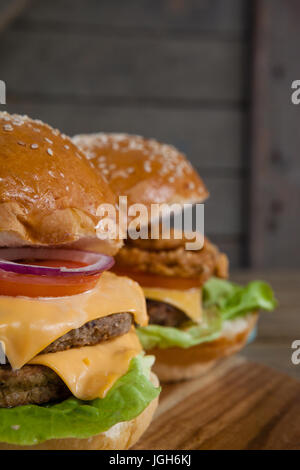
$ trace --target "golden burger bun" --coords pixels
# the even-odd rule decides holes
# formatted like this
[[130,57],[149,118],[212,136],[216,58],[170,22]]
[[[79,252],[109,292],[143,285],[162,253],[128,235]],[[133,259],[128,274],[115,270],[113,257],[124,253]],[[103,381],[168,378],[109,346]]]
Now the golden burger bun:
[[183,154],[174,147],[170,145],[160,143],[155,140],[133,135],[121,134],[109,134],[100,133],[74,136],[73,141],[84,152],[91,163],[104,175],[115,194],[128,197],[128,206],[136,203],[143,204],[150,209],[151,203],[170,204],[177,203],[181,206],[186,203],[192,203],[203,202],[208,196],[208,192],[202,180]]
[[97,239],[95,227],[99,219],[96,214],[98,206],[103,203],[115,204],[115,197],[100,173],[96,173],[82,153],[69,138],[41,121],[31,119],[27,116],[11,115],[5,112],[0,112],[0,246],[48,245],[55,246],[72,243],[81,248],[97,249],[105,245],[108,254],[114,254],[120,246],[118,239],[104,244]]
[[246,316],[225,322],[224,328],[220,337],[212,341],[200,344],[186,349],[176,347],[164,349],[157,348],[147,351],[147,353],[155,355],[156,359],[153,370],[158,376],[160,381],[166,383],[174,382],[196,378],[204,374],[215,365],[218,361],[239,351],[246,345],[247,341],[257,322],[258,317],[257,313],[251,313]]

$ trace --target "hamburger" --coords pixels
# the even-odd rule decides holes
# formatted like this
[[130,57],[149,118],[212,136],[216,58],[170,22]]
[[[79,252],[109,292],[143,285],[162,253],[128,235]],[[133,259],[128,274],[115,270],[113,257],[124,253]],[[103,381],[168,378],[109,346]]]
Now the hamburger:
[[120,249],[121,239],[98,239],[97,226],[102,221],[98,214],[100,204],[115,204],[115,197],[100,173],[96,173],[82,153],[69,138],[42,122],[23,116],[0,113],[0,345],[0,449],[126,449],[134,444],[149,424],[157,403],[159,390],[157,377],[151,372],[153,358],[144,354],[135,329],[135,325],[146,326],[148,322],[144,294],[136,282],[108,271],[114,263],[112,256]]
[[[270,311],[276,306],[272,290],[265,282],[255,281],[243,287],[228,281],[228,258],[205,237],[202,248],[189,250],[184,236],[179,240],[174,231],[168,240],[161,236],[156,239],[127,239],[123,248],[118,252],[113,270],[119,274],[125,274],[140,283],[145,293],[150,324],[137,330],[144,349],[157,357],[154,369],[161,381],[169,382],[193,378],[203,373],[219,360],[240,350],[247,342],[256,325],[259,310]],[[115,194],[128,196],[128,204],[143,203],[149,210],[152,204],[179,204],[183,207],[185,203],[202,203],[208,196],[208,192],[202,180],[183,154],[172,146],[135,136],[123,134],[98,134],[74,136],[73,140],[85,154],[96,171],[101,170]]]

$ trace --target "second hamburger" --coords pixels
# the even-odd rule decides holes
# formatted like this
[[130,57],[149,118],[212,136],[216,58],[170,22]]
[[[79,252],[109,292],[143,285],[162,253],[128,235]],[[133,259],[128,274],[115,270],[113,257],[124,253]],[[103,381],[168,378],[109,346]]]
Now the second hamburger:
[[[138,334],[145,349],[151,351],[156,357],[155,369],[161,380],[166,382],[192,378],[204,372],[218,360],[240,350],[246,343],[257,322],[258,310],[272,311],[275,306],[275,300],[271,289],[265,282],[255,281],[243,287],[228,281],[228,259],[221,251],[206,238],[202,248],[197,250],[187,250],[185,238],[178,240],[173,234],[170,239],[128,239],[116,258],[115,273],[125,274],[140,283],[145,293],[150,325],[138,329]],[[150,210],[152,204],[179,204],[203,202],[208,197],[208,192],[202,180],[185,157],[174,147],[137,136],[122,134],[101,134],[77,135],[73,140],[81,148],[95,168],[103,173],[113,191],[119,196],[128,196],[128,205],[142,203]]]

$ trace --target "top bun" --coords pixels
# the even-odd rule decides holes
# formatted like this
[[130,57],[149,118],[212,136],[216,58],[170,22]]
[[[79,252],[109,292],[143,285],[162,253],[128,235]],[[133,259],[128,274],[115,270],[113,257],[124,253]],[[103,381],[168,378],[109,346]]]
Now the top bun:
[[115,204],[115,197],[99,173],[96,173],[81,152],[68,137],[38,120],[32,120],[26,116],[10,115],[5,112],[0,112],[0,246],[49,245],[55,246],[72,243],[81,248],[96,249],[101,250],[105,244],[107,249],[101,251],[113,254],[119,248],[120,242],[116,240],[103,243],[96,236],[96,226],[99,221],[97,214],[97,207],[103,203]]
[[168,204],[178,203],[178,204],[202,202],[208,197],[208,192],[202,180],[183,154],[172,146],[138,136],[123,134],[111,134],[97,133],[99,134],[79,135],[72,138],[75,144],[79,146],[93,165],[101,171],[116,194],[128,197],[128,205],[139,203],[149,206],[153,203]]

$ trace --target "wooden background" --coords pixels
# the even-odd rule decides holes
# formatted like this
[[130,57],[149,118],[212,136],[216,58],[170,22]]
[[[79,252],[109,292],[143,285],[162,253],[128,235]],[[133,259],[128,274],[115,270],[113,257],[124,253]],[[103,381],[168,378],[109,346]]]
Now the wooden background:
[[300,253],[297,243],[300,235],[299,210],[300,165],[297,153],[299,140],[298,133],[299,108],[290,104],[291,81],[300,77],[298,46],[300,35],[300,10],[298,0],[135,0],[127,2],[120,0],[0,0],[0,79],[6,80],[8,95],[6,109],[31,115],[45,120],[69,134],[97,131],[118,131],[141,134],[174,144],[185,152],[204,178],[211,194],[205,213],[206,233],[229,255],[232,266],[273,267],[299,267]]

